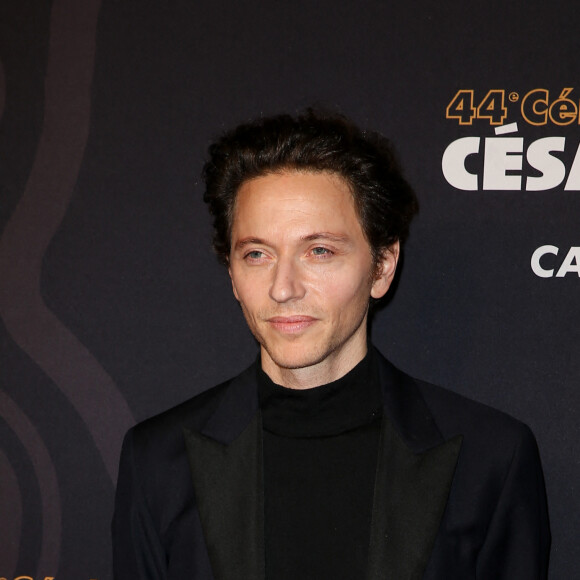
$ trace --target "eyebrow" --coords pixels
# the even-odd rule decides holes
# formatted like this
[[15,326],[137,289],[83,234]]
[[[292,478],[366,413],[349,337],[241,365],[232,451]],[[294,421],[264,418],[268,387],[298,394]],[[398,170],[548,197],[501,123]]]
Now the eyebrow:
[[[319,240],[326,240],[338,243],[348,243],[351,239],[345,235],[334,234],[327,232],[317,232],[300,237],[300,241],[309,242]],[[235,249],[240,249],[248,245],[254,244],[263,245],[269,245],[268,242],[260,238],[252,237],[248,237],[238,241],[235,245]]]
[[349,237],[345,235],[334,234],[327,232],[320,232],[307,235],[300,238],[303,242],[304,241],[327,240],[339,243],[345,243],[350,241]]
[[259,238],[255,238],[249,237],[238,241],[235,245],[236,249],[245,247],[246,246],[251,244],[266,245],[267,245],[265,241]]

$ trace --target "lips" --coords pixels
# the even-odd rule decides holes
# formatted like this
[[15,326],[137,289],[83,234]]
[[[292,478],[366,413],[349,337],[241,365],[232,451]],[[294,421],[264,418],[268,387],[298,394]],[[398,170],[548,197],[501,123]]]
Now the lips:
[[279,316],[273,317],[268,319],[268,323],[275,329],[282,333],[291,334],[298,333],[304,330],[316,322],[315,318],[309,316],[299,315],[294,316],[285,316],[287,317]]

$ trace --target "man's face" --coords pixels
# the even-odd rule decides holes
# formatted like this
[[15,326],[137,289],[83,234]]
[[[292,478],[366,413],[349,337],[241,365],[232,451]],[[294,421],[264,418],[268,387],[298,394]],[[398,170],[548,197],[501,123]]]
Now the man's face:
[[229,274],[232,280],[234,294],[240,303],[248,325],[262,348],[262,367],[275,381],[282,369],[318,368],[321,380],[328,381],[343,375],[362,359],[366,352],[366,326],[369,297],[379,298],[386,293],[395,271],[398,246],[385,253],[380,272],[376,277],[370,247],[364,236],[349,187],[343,179],[331,173],[286,171],[249,180],[242,185],[238,193],[234,210]]

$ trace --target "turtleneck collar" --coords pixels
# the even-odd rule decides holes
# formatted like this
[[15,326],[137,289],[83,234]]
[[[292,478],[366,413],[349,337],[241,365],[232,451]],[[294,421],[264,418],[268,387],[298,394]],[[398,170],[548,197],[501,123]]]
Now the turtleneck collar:
[[336,435],[373,422],[382,412],[382,398],[379,383],[376,357],[371,346],[365,358],[343,377],[330,383],[309,389],[299,390],[291,389],[275,384],[258,365],[258,392],[264,430],[279,435],[293,437],[318,437]]

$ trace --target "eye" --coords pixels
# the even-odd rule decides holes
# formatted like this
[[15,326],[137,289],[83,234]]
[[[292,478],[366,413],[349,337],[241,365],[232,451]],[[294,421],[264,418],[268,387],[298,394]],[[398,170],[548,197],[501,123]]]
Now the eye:
[[313,255],[317,256],[321,256],[329,254],[332,254],[331,250],[328,249],[323,247],[316,247],[311,250],[311,251]]
[[265,254],[261,251],[257,250],[254,250],[249,252],[244,256],[244,259],[255,260],[259,260],[263,258]]

